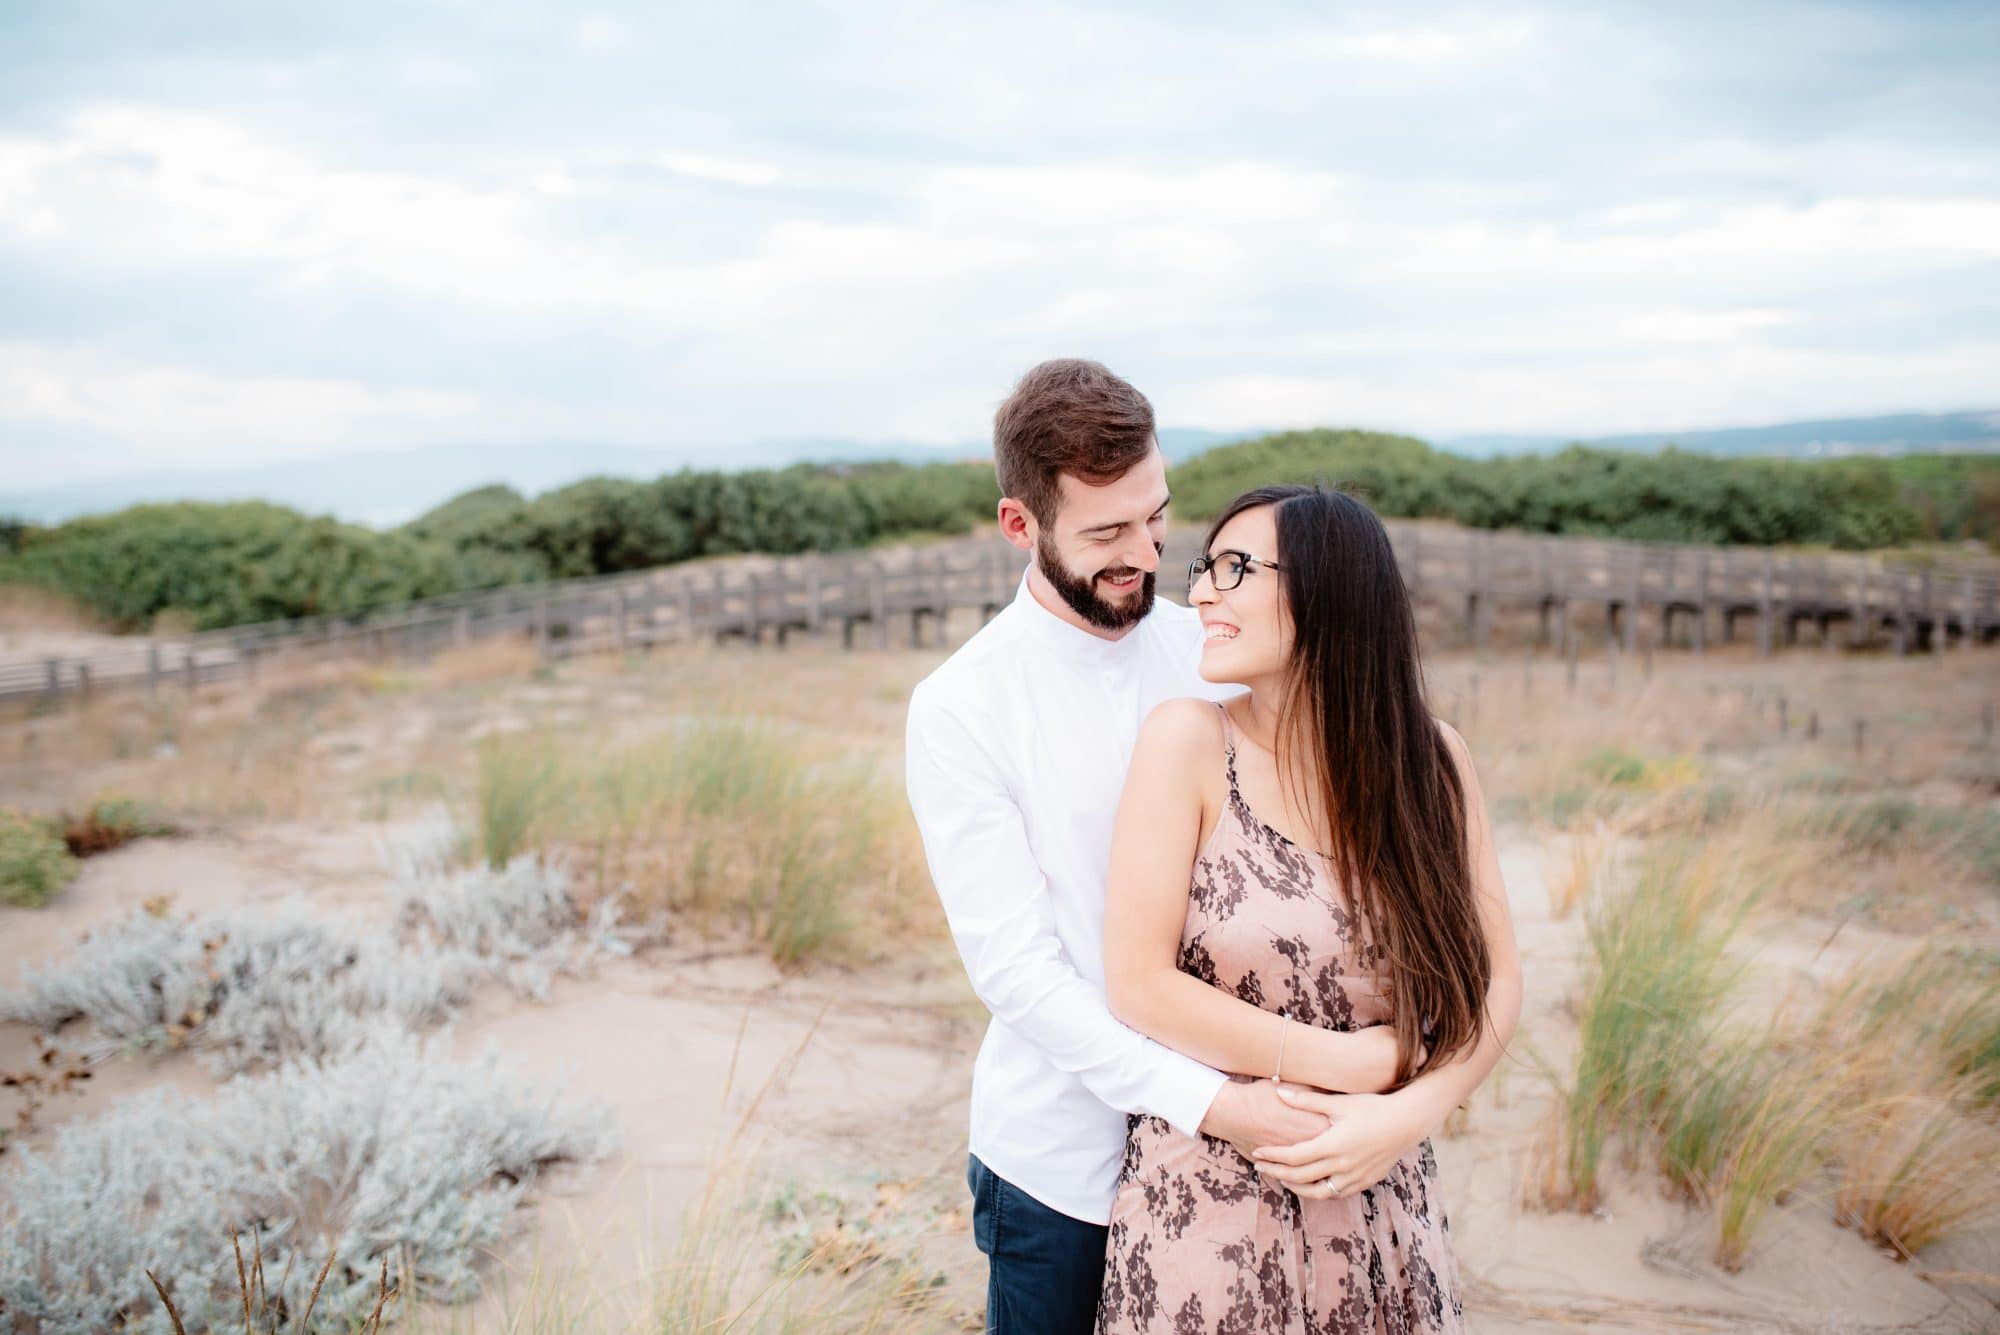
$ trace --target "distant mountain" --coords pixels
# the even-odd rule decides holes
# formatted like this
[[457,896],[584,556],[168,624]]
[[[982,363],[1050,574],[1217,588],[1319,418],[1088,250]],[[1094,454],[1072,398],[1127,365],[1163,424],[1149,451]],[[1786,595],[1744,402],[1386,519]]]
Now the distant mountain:
[[1826,419],[1750,427],[1643,433],[1602,437],[1542,435],[1467,435],[1439,441],[1440,447],[1455,453],[1479,455],[1540,452],[1578,443],[1606,448],[1648,451],[1672,445],[1688,451],[1724,455],[1807,457],[1953,452],[2000,453],[2000,410],[1939,414],[1902,414],[1863,418]]
[[[811,462],[891,460],[915,464],[990,458],[990,444],[979,440],[947,445],[814,438],[763,442],[723,448],[644,449],[626,446],[564,443],[498,446],[467,444],[312,457],[292,461],[213,471],[154,471],[0,495],[0,517],[17,516],[45,525],[152,501],[261,499],[380,528],[400,524],[458,495],[487,484],[504,483],[530,495],[592,476],[650,478],[683,468],[733,470]],[[1216,444],[1258,434],[1169,427],[1159,431],[1163,451],[1176,463]]]

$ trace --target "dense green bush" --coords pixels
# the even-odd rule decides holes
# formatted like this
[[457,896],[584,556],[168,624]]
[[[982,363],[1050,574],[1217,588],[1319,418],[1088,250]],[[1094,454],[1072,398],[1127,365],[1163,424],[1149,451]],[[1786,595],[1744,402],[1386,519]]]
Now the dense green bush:
[[2000,543],[2000,458],[1992,455],[1950,454],[1908,455],[1881,461],[1895,481],[1903,501],[1918,515],[1925,536],[1944,541],[1978,540],[1990,544]]
[[[141,505],[48,528],[0,521],[0,578],[51,586],[120,628],[141,628],[172,608],[201,629],[311,614],[346,614],[441,593],[641,569],[704,556],[838,550],[905,535],[961,532],[991,520],[999,494],[990,463],[969,462],[914,465],[889,462],[814,465],[736,472],[682,470],[647,481],[594,477],[531,498],[497,484],[469,491],[395,530],[380,532],[263,503]],[[1974,455],[1791,461],[1570,448],[1551,455],[1474,459],[1442,453],[1414,438],[1354,430],[1290,431],[1211,450],[1171,470],[1175,509],[1181,518],[1209,518],[1247,487],[1276,482],[1322,482],[1350,487],[1386,515],[1439,517],[1476,527],[1718,544],[1803,544],[1865,549],[1932,539],[2000,536],[2000,459]]]
[[1443,454],[1412,438],[1367,432],[1322,430],[1284,433],[1209,451],[1171,472],[1177,511],[1185,517],[1207,518],[1251,486],[1282,482],[1322,482],[1352,489],[1385,515],[1439,517],[1472,526],[1653,541],[1761,545],[1807,544],[1859,549],[1898,545],[1925,537],[1952,536],[1973,522],[1954,509],[1941,520],[1912,504],[1914,479],[1954,478],[1956,493],[1977,496],[1982,485],[2000,498],[2000,461],[1966,456],[1962,467],[1933,460],[1926,471],[1904,468],[1912,461],[1863,458],[1814,461],[1724,458],[1669,450],[1648,454],[1574,446],[1553,454],[1476,459]]
[[40,907],[78,875],[79,861],[69,852],[60,834],[44,822],[12,811],[0,810],[0,903],[24,907]]
[[368,608],[479,584],[483,573],[475,562],[447,548],[258,502],[214,503],[180,502],[135,506],[113,514],[84,517],[53,528],[30,530],[17,553],[0,565],[0,578],[44,585],[72,597],[118,628],[141,628],[170,607],[187,613],[197,629],[317,614],[352,614]]
[[917,532],[961,532],[991,512],[999,497],[990,467],[981,464],[912,466],[884,463],[846,467],[815,465],[734,473],[686,470],[648,481],[588,478],[528,501],[506,488],[485,488],[462,496],[403,527],[402,533],[484,560],[517,560],[544,576],[559,578],[640,569],[698,557],[756,551],[780,554],[845,549],[881,538]]
[[779,554],[838,550],[912,532],[961,532],[992,514],[998,495],[991,467],[980,463],[917,465],[882,463],[851,466],[800,465],[781,470],[683,471],[647,481],[592,477],[528,500],[508,486],[487,486],[466,493],[395,530],[380,532],[259,502],[145,504],[48,528],[20,525],[12,554],[0,546],[0,579],[48,586],[75,599],[118,628],[141,629],[170,608],[186,615],[197,630],[313,614],[353,615],[372,608],[443,593],[647,568],[698,557],[757,551]]

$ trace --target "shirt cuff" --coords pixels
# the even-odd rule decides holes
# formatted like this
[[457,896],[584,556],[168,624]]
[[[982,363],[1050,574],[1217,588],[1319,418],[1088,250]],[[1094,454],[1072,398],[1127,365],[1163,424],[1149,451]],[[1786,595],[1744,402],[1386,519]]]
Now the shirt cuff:
[[1176,1132],[1199,1139],[1201,1126],[1217,1094],[1229,1080],[1228,1076],[1169,1050],[1168,1054],[1174,1061],[1174,1067],[1163,1073],[1158,1113]]

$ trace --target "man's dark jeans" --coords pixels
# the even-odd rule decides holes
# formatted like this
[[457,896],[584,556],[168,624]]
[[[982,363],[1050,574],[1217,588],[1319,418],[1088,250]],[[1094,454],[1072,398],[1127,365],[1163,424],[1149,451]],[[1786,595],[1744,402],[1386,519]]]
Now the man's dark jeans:
[[994,1335],[1089,1335],[1094,1326],[1104,1268],[1108,1229],[1055,1211],[994,1174],[975,1156],[969,1156],[968,1181],[974,1200],[974,1242],[990,1261],[986,1330]]

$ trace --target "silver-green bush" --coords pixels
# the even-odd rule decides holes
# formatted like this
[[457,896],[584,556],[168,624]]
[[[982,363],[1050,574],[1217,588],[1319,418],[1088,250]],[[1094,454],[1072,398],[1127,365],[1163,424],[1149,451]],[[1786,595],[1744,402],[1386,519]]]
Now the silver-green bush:
[[493,1049],[470,1065],[450,1061],[446,1035],[421,1040],[384,1021],[351,1052],[331,1062],[294,1061],[266,1074],[233,1079],[208,1101],[156,1089],[127,1100],[100,1117],[65,1127],[46,1156],[23,1150],[6,1186],[0,1218],[0,1315],[53,1335],[89,1335],[116,1327],[164,1335],[171,1324],[143,1272],[157,1274],[190,1329],[223,1329],[238,1308],[231,1230],[258,1233],[273,1297],[301,1312],[314,1275],[330,1252],[336,1259],[314,1313],[315,1327],[339,1329],[366,1314],[374,1301],[379,1259],[387,1256],[393,1282],[450,1300],[476,1292],[475,1260],[500,1239],[506,1218],[535,1179],[552,1164],[595,1159],[611,1150],[610,1117],[605,1109],[561,1110],[499,1068]]

